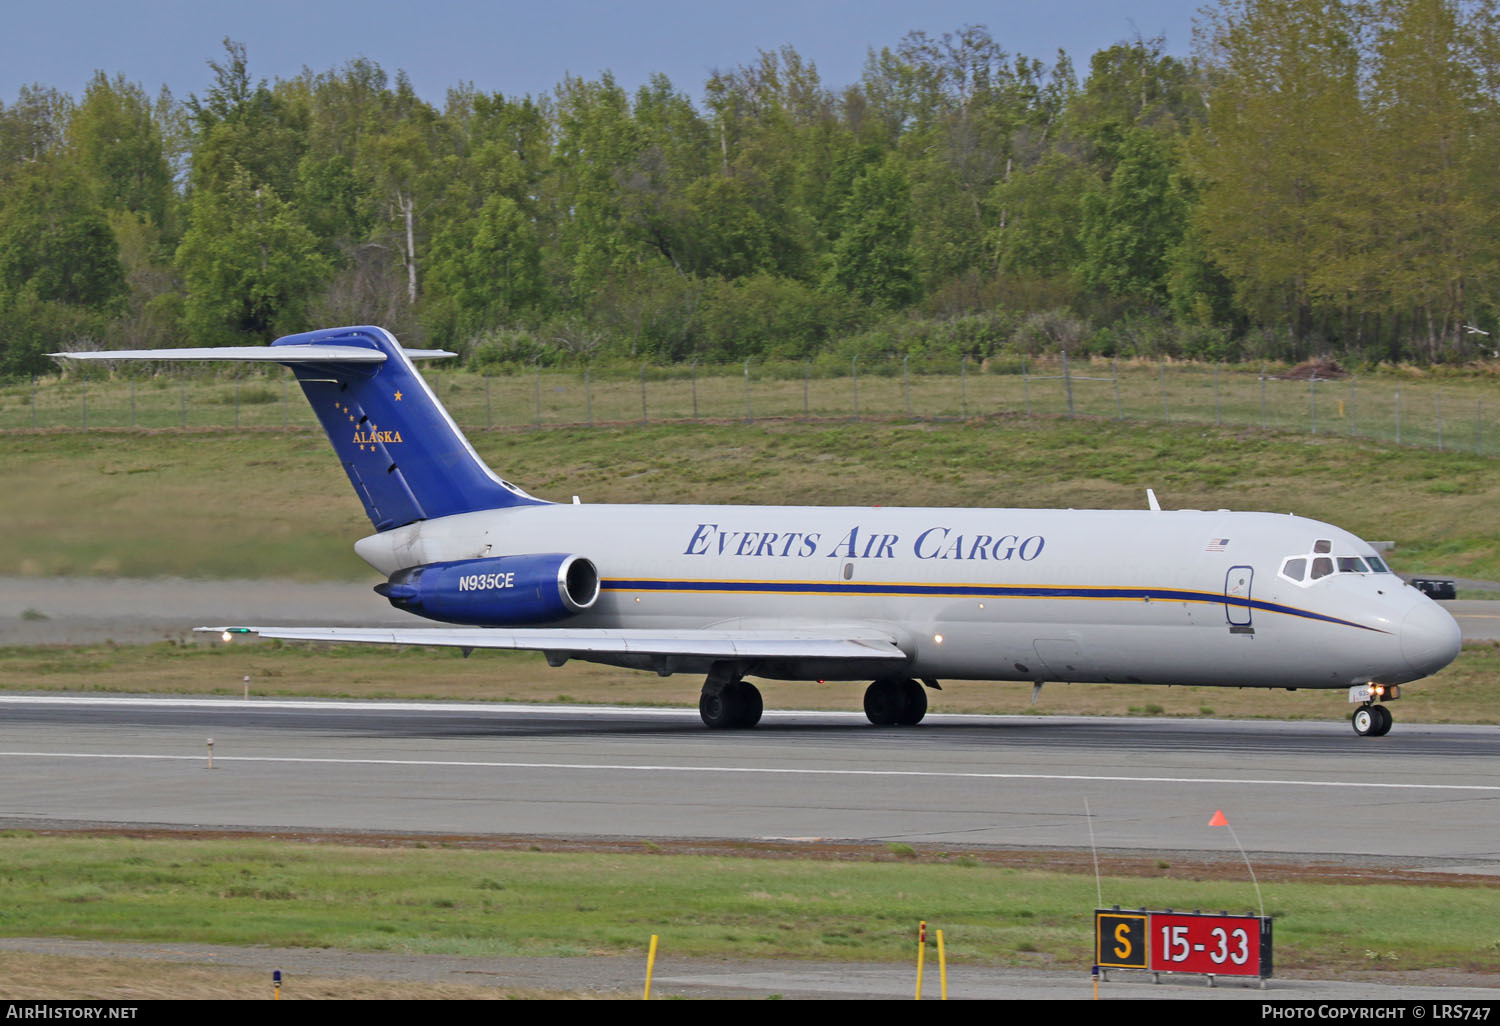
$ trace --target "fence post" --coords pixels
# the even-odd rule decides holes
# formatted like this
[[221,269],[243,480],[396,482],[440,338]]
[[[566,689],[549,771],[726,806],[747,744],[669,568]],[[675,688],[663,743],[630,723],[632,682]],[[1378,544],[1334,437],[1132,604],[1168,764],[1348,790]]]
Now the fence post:
[[130,382],[130,399],[131,419],[130,424],[133,429],[136,425],[136,386],[133,378]]
[[691,374],[692,408],[693,412],[692,415],[694,419],[698,419],[698,406],[696,388],[696,359],[691,362],[690,368]]
[[1309,379],[1309,394],[1310,420],[1311,434],[1316,435],[1317,433],[1315,396],[1316,372]]
[[906,413],[908,418],[912,417],[909,374],[909,353],[903,355],[903,387],[905,402]]
[[1164,420],[1170,423],[1170,412],[1167,395],[1166,378],[1166,367],[1164,359],[1160,364],[1161,384],[1161,393],[1163,405],[1164,416]]
[[534,410],[534,423],[536,428],[539,429],[541,425],[540,382],[540,360],[538,356],[535,367]]
[[1475,451],[1476,455],[1482,455],[1482,415],[1481,411],[1482,405],[1482,401],[1476,401],[1475,440]]
[[[591,368],[586,365],[585,370],[586,412],[588,425],[593,428],[594,424],[592,412],[591,387]],[[696,414],[696,401],[695,403],[695,416]]]
[[642,425],[648,424],[646,377],[647,363],[643,363],[640,374],[641,397],[642,413]]
[[962,355],[961,366],[961,411],[963,419],[967,419],[967,405],[966,382],[968,357],[966,353]]
[[181,421],[181,427],[186,430],[187,424],[185,398],[185,368],[180,372],[179,383],[180,413]]
[[1401,444],[1401,392],[1398,386],[1395,392],[1395,439],[1397,445]]
[[492,383],[490,374],[486,373],[484,376],[486,401],[486,412],[487,428],[493,428],[492,397]]
[[236,378],[234,386],[234,394],[235,398],[234,409],[234,425],[237,430],[240,425],[240,380]]
[[1074,416],[1074,401],[1072,389],[1068,357],[1065,347],[1061,350],[1062,360],[1062,368],[1067,404],[1068,416],[1071,420]]
[[1264,361],[1260,378],[1261,408],[1262,430],[1267,430],[1267,398],[1266,393],[1267,367]]
[[1356,402],[1355,379],[1351,376],[1349,388],[1349,403],[1350,435],[1353,436],[1357,434],[1356,413]]
[[1213,371],[1214,390],[1216,421],[1216,426],[1222,427],[1221,405],[1220,398],[1219,375],[1220,364],[1216,363]]
[[287,380],[284,375],[281,380],[282,387],[281,392],[281,405],[283,416],[283,426],[284,430],[289,429],[287,394]]
[[1123,409],[1118,377],[1118,357],[1112,358],[1112,368],[1113,384],[1117,408],[1117,421],[1123,421]]
[[1023,387],[1026,415],[1029,419],[1031,415],[1031,408],[1029,384],[1029,367],[1027,359],[1024,355],[1022,359],[1023,367]]
[[1441,391],[1439,390],[1436,394],[1437,423],[1438,435],[1438,447],[1440,452],[1444,450],[1443,425],[1441,398]]
[[744,366],[745,390],[746,418],[747,423],[753,423],[753,417],[751,403],[750,378],[750,361],[747,357]]
[[851,369],[852,379],[854,418],[855,422],[860,419],[858,393],[857,364],[858,357],[856,353],[852,359]]
[[31,421],[32,427],[37,427],[36,388],[36,375],[32,374],[30,380],[30,391]]
[[88,425],[87,418],[87,377],[81,379],[82,386],[81,401],[81,425],[83,429],[87,429]]

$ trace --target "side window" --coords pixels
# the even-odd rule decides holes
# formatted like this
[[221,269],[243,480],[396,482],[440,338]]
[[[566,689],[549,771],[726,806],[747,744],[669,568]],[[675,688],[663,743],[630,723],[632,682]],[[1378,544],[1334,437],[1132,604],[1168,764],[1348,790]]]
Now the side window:
[[1285,562],[1281,572],[1286,577],[1297,582],[1301,582],[1305,575],[1307,560],[1303,558],[1292,558]]
[[1384,564],[1382,560],[1374,556],[1369,556],[1366,560],[1373,571],[1379,573],[1390,573],[1389,568]]
[[1338,571],[1341,573],[1366,573],[1368,570],[1363,560],[1357,557],[1339,557],[1337,561],[1338,563]]
[[1311,580],[1315,580],[1334,574],[1334,564],[1332,559],[1328,557],[1319,557],[1312,560]]

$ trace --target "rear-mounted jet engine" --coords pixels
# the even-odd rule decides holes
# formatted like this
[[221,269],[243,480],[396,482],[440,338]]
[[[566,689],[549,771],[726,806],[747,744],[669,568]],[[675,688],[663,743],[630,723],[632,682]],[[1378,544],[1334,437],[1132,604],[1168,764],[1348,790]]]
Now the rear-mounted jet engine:
[[588,558],[562,553],[545,553],[434,563],[399,570],[374,589],[395,607],[434,620],[472,625],[511,626],[545,623],[560,620],[592,607],[600,594],[600,578],[596,567]]

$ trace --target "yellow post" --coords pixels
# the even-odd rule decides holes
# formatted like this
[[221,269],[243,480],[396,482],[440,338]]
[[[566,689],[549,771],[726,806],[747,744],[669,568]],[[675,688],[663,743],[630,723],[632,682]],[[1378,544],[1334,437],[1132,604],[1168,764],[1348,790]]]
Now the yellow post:
[[915,1000],[921,1000],[926,936],[926,921],[919,921],[919,945],[917,957],[917,972]]
[[656,955],[658,940],[658,935],[652,935],[650,941],[648,956],[648,962],[643,999],[649,1001],[652,975],[654,968],[654,962]]
[[940,967],[941,1000],[947,1001],[947,985],[946,966],[943,931],[939,929],[936,934]]

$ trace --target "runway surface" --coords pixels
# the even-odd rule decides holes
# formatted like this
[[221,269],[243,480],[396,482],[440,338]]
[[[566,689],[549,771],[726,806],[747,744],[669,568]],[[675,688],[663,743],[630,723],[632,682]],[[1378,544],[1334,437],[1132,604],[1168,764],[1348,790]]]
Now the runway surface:
[[1372,860],[1385,867],[1500,874],[1500,727],[1398,725],[1387,738],[1357,738],[1344,724],[960,716],[934,715],[917,728],[874,728],[853,714],[770,712],[755,731],[709,732],[692,711],[423,703],[36,697],[0,699],[0,826],[70,824],[608,837],[831,839],[971,846],[1088,847],[1087,800],[1098,847],[1133,852],[1238,852],[1229,833],[1207,823],[1222,808],[1246,848],[1264,855]]

